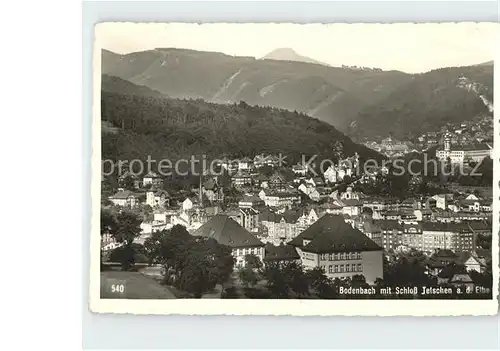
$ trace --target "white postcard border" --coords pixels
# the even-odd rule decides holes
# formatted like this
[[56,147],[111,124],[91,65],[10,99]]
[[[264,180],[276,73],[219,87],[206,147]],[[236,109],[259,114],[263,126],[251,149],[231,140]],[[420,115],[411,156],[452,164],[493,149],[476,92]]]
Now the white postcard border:
[[[215,299],[132,300],[122,299],[100,299],[100,235],[101,149],[100,97],[101,91],[101,52],[102,46],[98,35],[105,28],[96,23],[94,35],[93,70],[92,76],[93,92],[91,183],[91,198],[92,208],[91,213],[89,307],[91,312],[104,313],[167,315],[273,315],[296,316],[462,316],[496,315],[498,310],[499,274],[500,184],[500,155],[498,151],[500,146],[500,121],[498,109],[494,112],[494,160],[492,257],[493,275],[493,295],[491,300],[297,300]],[[494,87],[500,86],[499,67],[494,64]],[[358,23],[351,25],[382,26],[396,26],[399,24],[366,24]],[[494,89],[494,101],[500,101],[500,89]],[[500,47],[496,48],[495,63],[500,62]],[[500,40],[500,26],[497,22],[496,26],[498,42]],[[295,24],[305,26],[318,24]],[[443,23],[440,25],[449,25],[453,23]],[[415,25],[426,25],[424,22]],[[143,24],[148,22],[133,22]],[[252,23],[240,24],[251,25]]]

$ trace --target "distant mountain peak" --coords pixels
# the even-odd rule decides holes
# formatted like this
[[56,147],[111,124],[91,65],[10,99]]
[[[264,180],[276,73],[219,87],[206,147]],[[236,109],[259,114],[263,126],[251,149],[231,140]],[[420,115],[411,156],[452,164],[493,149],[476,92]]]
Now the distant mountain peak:
[[490,61],[484,62],[477,65],[478,66],[492,66],[494,65],[494,61],[492,60]]
[[276,60],[283,61],[291,61],[311,63],[324,65],[327,66],[331,66],[327,64],[299,54],[292,48],[278,48],[267,54],[262,59]]

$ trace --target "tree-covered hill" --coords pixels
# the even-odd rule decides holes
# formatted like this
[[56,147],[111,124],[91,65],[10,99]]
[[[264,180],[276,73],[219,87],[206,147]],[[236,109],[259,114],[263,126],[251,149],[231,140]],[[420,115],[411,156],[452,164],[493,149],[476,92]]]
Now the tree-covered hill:
[[415,75],[411,82],[390,94],[384,99],[373,105],[365,106],[355,119],[354,127],[348,134],[367,136],[387,136],[390,132],[397,138],[403,139],[408,136],[414,136],[427,131],[435,131],[449,122],[455,123],[470,120],[474,117],[481,114],[492,114],[490,108],[493,103],[493,65],[477,65],[476,66],[445,68],[434,70],[424,74]]
[[143,96],[160,97],[166,97],[159,92],[152,89],[146,86],[138,85],[132,83],[124,79],[117,77],[104,74],[101,77],[101,90],[105,92],[112,93],[117,93],[122,94]]
[[193,155],[206,155],[208,159],[220,157],[224,155],[232,157],[253,156],[261,153],[286,154],[288,162],[298,162],[303,155],[316,155],[320,158],[335,159],[336,152],[334,148],[337,142],[342,142],[345,156],[351,156],[357,151],[362,158],[381,158],[380,154],[361,145],[353,143],[350,139],[329,124],[300,113],[269,107],[251,106],[243,102],[236,104],[216,104],[198,100],[184,100],[102,92],[101,107],[103,124],[111,128],[103,128],[102,143],[102,159],[120,160],[145,159],[148,155],[157,160],[166,158],[175,160]]
[[324,121],[353,136],[387,136],[391,133],[402,138],[406,134],[417,134],[425,131],[438,129],[448,121],[464,121],[488,110],[478,93],[462,82],[459,78],[464,77],[482,90],[486,98],[493,99],[493,65],[488,63],[464,67],[443,68],[420,74],[409,74],[397,71],[348,67],[333,67],[307,62],[284,61],[231,56],[220,53],[170,48],[159,48],[122,55],[102,50],[102,72],[155,90],[170,97],[200,99],[217,103],[236,103],[243,101],[250,105],[269,106],[301,112]]
[[250,57],[235,57],[220,53],[170,48],[157,49],[120,55],[106,50],[102,51],[102,72],[128,80],[133,83],[147,86],[171,97],[201,99],[218,103],[231,103],[243,101],[251,105],[271,106],[302,112],[327,122],[339,128],[344,128],[347,122],[356,116],[362,106],[376,102],[411,80],[411,75],[396,71],[387,71],[341,67],[330,67],[319,64],[304,62],[257,59]]

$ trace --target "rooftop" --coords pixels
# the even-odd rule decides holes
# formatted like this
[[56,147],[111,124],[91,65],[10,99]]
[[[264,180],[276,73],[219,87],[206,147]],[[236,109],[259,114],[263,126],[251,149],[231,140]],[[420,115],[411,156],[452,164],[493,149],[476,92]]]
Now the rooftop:
[[233,248],[242,247],[246,247],[265,246],[262,242],[253,235],[238,224],[237,222],[225,215],[216,215],[204,224],[193,233],[194,236],[201,236],[215,239],[219,243]]
[[[326,214],[291,241],[289,244],[293,246],[300,247],[305,251],[318,253],[327,252],[369,251],[379,251],[383,249],[360,231],[354,228],[345,222],[342,216]],[[303,247],[303,240],[311,240],[308,244]]]
[[290,245],[285,245],[275,246],[269,243],[265,245],[265,254],[264,261],[272,261],[293,260],[297,260],[301,258],[294,247]]

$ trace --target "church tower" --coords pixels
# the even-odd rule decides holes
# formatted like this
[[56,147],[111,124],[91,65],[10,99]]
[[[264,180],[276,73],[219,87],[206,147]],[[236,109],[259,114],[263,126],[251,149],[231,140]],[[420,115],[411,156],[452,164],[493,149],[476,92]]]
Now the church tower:
[[446,134],[444,141],[444,150],[445,152],[449,152],[451,149],[451,138],[449,134]]

